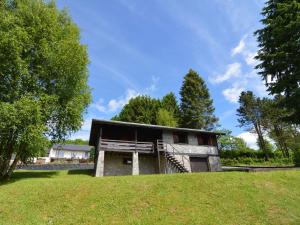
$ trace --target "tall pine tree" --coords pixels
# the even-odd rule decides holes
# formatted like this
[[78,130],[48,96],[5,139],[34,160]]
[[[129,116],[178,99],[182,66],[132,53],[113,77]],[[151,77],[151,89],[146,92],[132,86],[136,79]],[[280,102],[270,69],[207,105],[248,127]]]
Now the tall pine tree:
[[284,119],[293,123],[300,124],[300,43],[299,39],[300,35],[300,0],[268,0],[265,5],[262,11],[263,18],[261,21],[265,27],[256,31],[257,39],[259,43],[259,50],[256,58],[261,62],[257,67],[259,69],[259,73],[266,82],[269,92],[274,95],[282,95],[283,93],[284,98],[282,102],[285,107],[292,113]]
[[218,118],[214,114],[213,100],[210,97],[209,91],[204,81],[198,74],[198,73],[190,69],[188,73],[184,78],[183,84],[180,91],[181,98],[180,111],[181,111],[180,126],[190,128],[205,129],[210,130],[215,128]]

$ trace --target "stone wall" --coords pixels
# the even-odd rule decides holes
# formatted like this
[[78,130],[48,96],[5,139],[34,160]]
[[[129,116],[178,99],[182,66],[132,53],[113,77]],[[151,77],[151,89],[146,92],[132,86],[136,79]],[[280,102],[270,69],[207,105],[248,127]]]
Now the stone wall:
[[104,176],[117,176],[128,175],[132,175],[132,164],[124,164],[124,159],[128,159],[127,158],[132,160],[132,153],[128,153],[110,152],[105,152],[104,161]]
[[143,154],[139,153],[139,174],[153,174],[158,173],[158,164],[157,157],[155,155],[149,154]]
[[73,164],[68,163],[64,164],[45,164],[39,165],[35,164],[29,165],[17,165],[16,169],[33,170],[87,170],[94,169],[94,164],[92,163],[81,163]]

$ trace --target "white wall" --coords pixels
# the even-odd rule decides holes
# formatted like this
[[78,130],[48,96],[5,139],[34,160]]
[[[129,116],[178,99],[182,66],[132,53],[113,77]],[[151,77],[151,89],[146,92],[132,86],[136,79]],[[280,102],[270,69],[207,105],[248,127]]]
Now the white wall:
[[[73,158],[82,159],[88,159],[90,153],[88,152],[87,156],[85,151],[75,151],[61,150],[57,150],[51,149],[49,153],[49,157],[52,158],[62,158],[69,159]],[[62,151],[63,153],[63,158],[62,155]]]

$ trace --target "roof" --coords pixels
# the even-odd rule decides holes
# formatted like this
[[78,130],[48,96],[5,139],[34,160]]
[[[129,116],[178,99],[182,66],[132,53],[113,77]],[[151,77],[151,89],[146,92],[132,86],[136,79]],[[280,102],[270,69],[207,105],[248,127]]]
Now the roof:
[[92,147],[88,145],[83,145],[67,144],[55,144],[51,147],[54,149],[60,150],[77,151],[85,151],[89,152],[90,151]]
[[90,135],[90,144],[91,146],[95,137],[95,132],[97,124],[98,125],[109,125],[122,126],[126,126],[140,128],[147,128],[164,130],[179,131],[184,132],[203,133],[208,133],[218,135],[223,135],[226,133],[215,131],[209,131],[201,129],[182,128],[165,126],[160,125],[156,125],[139,123],[128,122],[118,121],[107,120],[93,119],[92,121],[92,125]]

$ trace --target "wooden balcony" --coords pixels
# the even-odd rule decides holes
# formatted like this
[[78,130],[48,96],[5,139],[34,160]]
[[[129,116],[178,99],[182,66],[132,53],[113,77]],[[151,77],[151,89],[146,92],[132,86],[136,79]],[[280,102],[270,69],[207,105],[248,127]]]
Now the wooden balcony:
[[106,151],[128,152],[134,152],[134,151],[138,152],[149,153],[153,153],[154,151],[154,144],[151,142],[141,142],[129,141],[117,140],[105,139],[101,139],[100,142],[100,149]]

